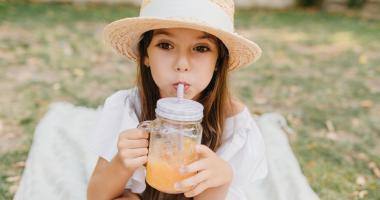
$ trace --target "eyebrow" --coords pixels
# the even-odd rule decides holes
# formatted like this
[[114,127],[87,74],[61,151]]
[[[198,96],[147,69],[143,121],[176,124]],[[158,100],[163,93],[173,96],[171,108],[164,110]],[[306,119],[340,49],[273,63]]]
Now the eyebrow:
[[207,39],[212,41],[216,43],[217,41],[215,36],[214,36],[210,34],[206,33],[202,36],[198,37],[198,39]]
[[[216,45],[217,41],[215,37],[215,36],[212,35],[207,33],[204,33],[204,35],[198,37],[197,39],[206,39],[211,41],[215,43]],[[167,35],[165,36],[173,37],[173,34],[168,32],[164,30],[156,30],[156,32],[155,30],[153,34],[154,36],[161,35]]]
[[156,32],[155,30],[153,34],[154,36],[159,35],[163,35],[172,36],[174,35],[166,31],[162,30],[156,30]]

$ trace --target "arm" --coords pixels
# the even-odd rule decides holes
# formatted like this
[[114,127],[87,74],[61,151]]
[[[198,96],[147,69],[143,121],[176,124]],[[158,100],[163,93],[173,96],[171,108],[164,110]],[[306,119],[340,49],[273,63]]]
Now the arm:
[[96,199],[100,199],[98,200],[105,199],[113,199],[122,195],[124,191],[124,187],[131,176],[134,173],[125,169],[122,162],[119,157],[120,156],[115,156],[110,163],[103,158],[99,158],[97,164],[89,182],[87,193],[87,197],[89,200]]
[[105,200],[114,199],[122,196],[127,182],[133,174],[135,170],[147,162],[148,144],[148,139],[149,135],[146,131],[138,129],[130,129],[120,134],[117,144],[118,152],[111,162],[108,162],[102,158],[99,159],[88,185],[87,194],[87,198],[90,200]]

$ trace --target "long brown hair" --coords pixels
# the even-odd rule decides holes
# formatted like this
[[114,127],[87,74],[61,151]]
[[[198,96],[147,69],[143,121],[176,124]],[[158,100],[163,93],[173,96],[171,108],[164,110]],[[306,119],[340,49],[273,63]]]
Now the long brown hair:
[[[204,89],[196,100],[204,106],[204,117],[202,121],[203,132],[202,135],[202,143],[214,151],[221,145],[221,141],[225,119],[227,115],[227,111],[232,108],[230,94],[228,88],[228,65],[229,55],[226,47],[221,40],[213,36],[215,38],[218,48],[218,56],[216,64],[216,69],[208,86]],[[140,121],[151,120],[155,118],[155,111],[156,103],[160,97],[158,86],[155,84],[149,67],[144,64],[144,59],[147,55],[147,49],[153,37],[153,30],[144,33],[138,47],[139,51],[139,55],[137,74],[137,86],[140,97],[141,108]],[[191,198],[187,198],[182,194],[168,194],[158,191],[147,184],[147,186],[142,196],[143,200],[152,200],[171,199],[175,200],[186,199],[193,199]]]

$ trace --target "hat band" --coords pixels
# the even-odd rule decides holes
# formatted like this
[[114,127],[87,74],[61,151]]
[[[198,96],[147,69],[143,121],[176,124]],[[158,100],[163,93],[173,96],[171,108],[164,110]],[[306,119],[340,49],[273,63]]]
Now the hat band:
[[217,5],[213,3],[208,0],[153,0],[140,10],[140,17],[153,17],[169,19],[182,18],[186,19],[187,18],[194,19],[205,22],[210,26],[232,33],[234,30],[233,26],[233,22],[226,12]]

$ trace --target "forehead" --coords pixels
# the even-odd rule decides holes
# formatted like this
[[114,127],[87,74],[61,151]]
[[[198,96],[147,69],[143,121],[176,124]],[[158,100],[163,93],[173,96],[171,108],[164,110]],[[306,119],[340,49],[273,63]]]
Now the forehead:
[[157,36],[161,35],[174,38],[183,38],[202,39],[208,39],[214,41],[212,42],[216,42],[216,37],[208,33],[201,31],[193,29],[179,28],[167,28],[163,29],[157,29],[153,31],[153,36]]

